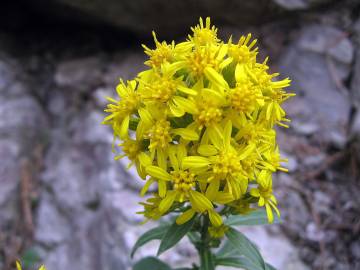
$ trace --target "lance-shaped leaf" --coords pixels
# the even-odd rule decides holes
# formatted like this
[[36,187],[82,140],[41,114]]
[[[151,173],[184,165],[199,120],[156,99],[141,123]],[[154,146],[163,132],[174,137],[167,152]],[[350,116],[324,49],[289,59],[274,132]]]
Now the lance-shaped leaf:
[[191,229],[195,221],[196,216],[195,215],[192,219],[187,222],[183,224],[179,225],[174,222],[168,229],[164,235],[161,241],[160,246],[157,253],[158,256],[178,243]]
[[[249,214],[243,215],[235,215],[231,216],[224,221],[225,224],[229,226],[244,225],[262,225],[269,224],[266,212],[264,209],[260,209],[250,212]],[[274,222],[272,223],[281,223],[280,219],[276,216],[274,218]]]
[[133,257],[138,248],[153,240],[158,240],[162,239],[166,231],[170,226],[168,225],[164,225],[152,229],[146,232],[138,238],[138,239],[133,248],[131,252],[131,257]]
[[133,270],[171,270],[171,268],[166,264],[160,260],[154,257],[147,257],[143,259],[142,259],[136,263],[133,267]]
[[247,259],[253,264],[257,266],[261,269],[266,270],[264,261],[258,250],[252,242],[245,236],[243,234],[232,228],[230,228],[226,233],[226,235],[233,247],[238,250],[241,255]]

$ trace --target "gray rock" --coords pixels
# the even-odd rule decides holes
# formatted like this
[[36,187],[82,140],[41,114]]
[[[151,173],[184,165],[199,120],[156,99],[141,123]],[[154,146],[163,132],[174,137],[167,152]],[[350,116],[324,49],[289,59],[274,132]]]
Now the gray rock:
[[312,155],[308,156],[302,160],[303,164],[308,167],[317,167],[321,165],[324,161],[326,157],[327,156],[323,153],[320,153],[316,155]]
[[71,235],[71,228],[69,222],[65,216],[61,213],[54,203],[54,200],[51,199],[51,194],[44,192],[41,200],[39,206],[38,212],[38,216],[43,217],[47,217],[42,219],[38,219],[37,225],[37,229],[35,237],[38,242],[42,243],[46,246],[49,247],[60,244],[67,238]]
[[321,213],[327,214],[331,214],[331,210],[330,208],[332,200],[329,195],[321,191],[315,191],[314,194],[314,201],[313,206],[316,212],[320,214]]
[[[358,48],[356,52],[355,62],[353,72],[351,84],[351,99],[356,108],[360,111],[360,44],[359,42]],[[360,31],[359,34],[360,36]]]
[[94,56],[92,57],[83,58],[77,59],[73,59],[61,62],[60,62],[56,68],[54,79],[56,84],[64,89],[71,89],[72,92],[74,90],[87,91],[91,90],[102,83],[102,71],[103,65],[100,57]]
[[8,138],[0,139],[0,160],[1,158],[0,167],[0,187],[1,185],[0,194],[0,228],[10,221],[15,217],[17,202],[15,194],[17,194],[17,190],[20,178],[19,171],[19,167],[18,160],[20,156],[20,145],[15,141]]
[[319,5],[330,2],[332,0],[274,0],[277,4],[286,9],[293,10],[300,10],[308,8]]
[[18,215],[18,194],[22,168],[22,161],[26,160],[30,161],[34,152],[34,148],[40,144],[43,144],[42,140],[46,132],[46,119],[42,109],[36,99],[31,96],[30,91],[32,86],[27,79],[27,75],[21,68],[19,64],[13,59],[1,52],[0,57],[0,155],[0,222],[0,229],[7,224],[9,225]]
[[[137,216],[129,210],[138,211],[137,197],[128,192],[123,190],[122,178],[124,177],[124,171],[121,166],[112,159],[114,155],[111,150],[112,137],[111,130],[107,127],[100,124],[103,115],[99,112],[84,110],[73,117],[71,122],[65,126],[61,124],[55,128],[51,139],[52,143],[45,159],[45,168],[41,179],[49,192],[43,192],[37,215],[36,243],[45,263],[49,269],[64,269],[68,268],[85,269],[112,269],[116,268],[125,269],[130,263],[127,256],[121,256],[118,254],[128,254],[128,249],[124,246],[123,231],[127,230],[131,221],[125,217]],[[52,233],[51,229],[57,231]],[[67,117],[64,113],[63,117]]]
[[346,130],[351,106],[347,92],[342,83],[343,79],[347,78],[350,72],[351,64],[353,57],[353,48],[347,37],[338,29],[326,26],[316,25],[312,25],[304,28],[299,37],[283,56],[280,65],[280,70],[283,75],[288,76],[293,80],[292,89],[300,95],[293,99],[298,99],[299,106],[303,110],[298,110],[293,117],[297,119],[293,125],[302,133],[304,123],[310,123],[311,127],[309,132],[307,127],[305,133],[315,133],[327,142],[335,144],[340,147],[344,147],[346,140]]
[[358,259],[360,259],[360,243],[358,242],[353,242],[350,248],[351,251],[353,256]]
[[355,115],[354,118],[353,123],[352,121],[351,132],[352,137],[355,137],[360,138],[360,110],[358,110]]
[[325,233],[318,228],[314,222],[311,222],[307,224],[306,229],[306,238],[309,240],[316,242],[322,241],[325,237]]

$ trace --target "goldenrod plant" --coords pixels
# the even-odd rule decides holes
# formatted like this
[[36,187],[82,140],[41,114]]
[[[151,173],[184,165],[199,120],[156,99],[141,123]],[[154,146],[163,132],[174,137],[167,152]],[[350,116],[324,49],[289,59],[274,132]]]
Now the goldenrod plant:
[[[200,18],[199,24],[192,28],[187,40],[180,43],[159,41],[154,31],[155,49],[142,45],[148,58],[144,65],[148,67],[133,79],[126,82],[121,80],[116,89],[119,99],[110,98],[105,112],[109,114],[104,120],[104,124],[110,125],[114,133],[114,142],[119,142],[121,153],[114,158],[119,159],[126,156],[136,168],[139,175],[145,182],[139,194],[147,199],[142,203],[144,220],[157,220],[164,216],[169,216],[165,223],[145,233],[136,243],[131,255],[141,246],[154,239],[161,239],[158,255],[175,246],[186,234],[199,252],[199,264],[186,269],[213,270],[219,265],[250,269],[274,269],[269,264],[265,263],[255,245],[233,226],[267,224],[279,220],[280,215],[272,186],[272,174],[277,171],[288,171],[280,163],[287,161],[281,158],[276,140],[275,126],[286,127],[289,121],[281,104],[295,94],[287,93],[284,89],[290,85],[290,79],[278,79],[279,73],[269,73],[268,58],[261,62],[257,62],[258,49],[250,34],[243,36],[235,43],[231,37],[226,43],[217,38],[217,28],[211,25],[210,18],[206,18],[205,22]],[[171,269],[168,265],[153,257],[148,257],[135,264],[134,269],[152,270]]]

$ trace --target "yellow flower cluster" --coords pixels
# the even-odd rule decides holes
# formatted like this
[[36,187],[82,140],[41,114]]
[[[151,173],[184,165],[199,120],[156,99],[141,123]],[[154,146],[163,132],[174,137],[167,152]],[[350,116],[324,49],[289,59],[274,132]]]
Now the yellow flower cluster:
[[115,137],[120,139],[123,154],[115,158],[127,156],[136,167],[139,175],[146,181],[140,195],[145,195],[151,185],[157,185],[157,192],[143,204],[144,208],[143,215],[150,219],[157,219],[170,212],[182,212],[177,218],[177,223],[181,224],[192,218],[196,213],[208,215],[212,226],[210,230],[213,235],[218,235],[225,231],[220,213],[225,209],[231,213],[246,213],[251,210],[250,205],[255,203],[266,208],[269,221],[273,222],[273,210],[278,215],[277,203],[272,191],[272,174],[278,170],[287,171],[279,164],[285,160],[280,158],[276,137],[275,125],[287,127],[288,120],[281,104],[292,95],[283,90],[290,85],[290,79],[274,80],[280,74],[270,74],[266,59],[260,64],[256,59],[258,50],[255,46],[257,40],[251,40],[251,35],[243,36],[234,44],[231,37],[227,43],[219,40],[216,28],[210,24],[209,18],[204,22],[200,17],[200,23],[194,28],[186,41],[178,44],[158,41],[154,32],[155,48],[151,49],[143,45],[145,53],[150,57],[145,63],[149,68],[127,83],[121,81],[116,89],[120,100],[109,98],[110,103],[105,110],[109,114],[103,122],[112,126]]

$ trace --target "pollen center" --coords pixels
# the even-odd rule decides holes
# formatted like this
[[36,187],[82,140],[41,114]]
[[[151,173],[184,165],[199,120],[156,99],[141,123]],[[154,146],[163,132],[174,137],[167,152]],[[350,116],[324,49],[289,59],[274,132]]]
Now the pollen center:
[[245,113],[253,111],[255,109],[257,102],[257,96],[256,96],[254,87],[249,84],[241,84],[243,85],[239,85],[234,89],[233,89],[230,95],[231,105],[233,109],[239,112],[243,112]]
[[206,103],[207,104],[201,104],[200,109],[199,107],[200,112],[195,118],[196,122],[202,127],[203,126],[210,126],[213,124],[217,123],[221,120],[222,116],[222,110],[210,104]]
[[193,77],[198,78],[202,76],[203,76],[205,68],[207,67],[211,67],[217,69],[217,65],[218,65],[217,61],[214,56],[208,48],[198,48],[190,54],[187,60],[190,71]]
[[150,58],[149,62],[148,60],[147,63],[148,65],[154,68],[158,68],[159,67],[165,62],[167,62],[171,60],[172,56],[172,46],[165,43],[161,43],[163,44],[159,44],[155,50],[152,50],[147,52]]
[[170,122],[164,119],[160,119],[162,120],[157,121],[154,125],[150,130],[148,134],[148,138],[150,139],[150,143],[149,148],[151,150],[157,147],[161,148],[165,148],[169,145],[167,144],[172,141],[170,134]]
[[237,155],[236,152],[222,152],[216,157],[213,168],[213,173],[218,176],[222,177],[226,177],[229,173],[230,174],[238,173],[241,169],[240,163]]
[[147,98],[164,103],[168,101],[173,95],[176,91],[177,85],[176,81],[171,78],[163,77],[158,76],[157,80],[156,80],[149,85],[145,87],[145,92],[144,97]]
[[187,192],[195,186],[195,178],[194,180],[195,175],[194,174],[187,171],[174,171],[172,172],[171,173],[172,177],[174,186],[174,189],[185,193]]
[[141,150],[141,148],[138,142],[134,140],[123,140],[125,141],[121,144],[123,152],[124,152],[127,157],[131,160],[135,160],[140,152]]
[[247,63],[251,62],[252,59],[250,58],[254,57],[254,53],[250,51],[248,47],[244,45],[238,46],[240,45],[230,45],[228,51],[229,56],[233,58],[237,63]]
[[203,28],[201,29],[195,29],[194,32],[194,42],[199,45],[213,44],[217,42],[216,31],[213,29]]

